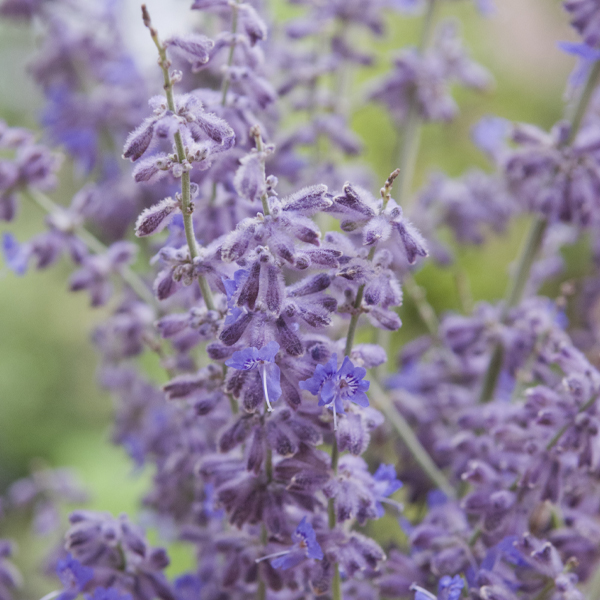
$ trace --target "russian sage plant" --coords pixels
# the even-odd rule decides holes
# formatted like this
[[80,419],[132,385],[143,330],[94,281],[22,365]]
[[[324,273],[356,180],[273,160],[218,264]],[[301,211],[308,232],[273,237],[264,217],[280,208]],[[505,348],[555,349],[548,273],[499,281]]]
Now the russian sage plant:
[[[303,15],[280,24],[259,0],[195,0],[190,8],[198,27],[165,40],[145,5],[139,22],[154,42],[158,66],[146,73],[129,52],[116,1],[2,0],[0,15],[37,24],[40,47],[28,70],[45,96],[40,135],[0,122],[0,219],[18,220],[20,202],[32,202],[46,212],[46,229],[21,243],[8,231],[1,242],[6,265],[18,275],[55,264],[63,254],[73,262],[69,289],[88,292],[91,306],[106,306],[106,317],[94,330],[100,385],[116,397],[113,437],[138,467],[151,466],[152,482],[142,502],[153,527],[193,549],[194,566],[173,578],[167,549],[151,545],[134,517],[76,509],[61,526],[61,503],[83,503],[84,493],[64,470],[43,470],[13,484],[2,498],[0,515],[6,522],[20,511],[33,515],[33,527],[40,533],[62,529],[64,540],[45,561],[56,581],[47,598],[99,600],[353,599],[592,600],[600,596],[600,373],[598,369],[600,280],[596,274],[564,285],[556,298],[540,294],[543,284],[564,272],[560,249],[587,234],[593,265],[600,263],[600,100],[600,4],[595,0],[564,0],[563,7],[581,41],[562,45],[582,63],[570,81],[566,117],[548,131],[490,116],[473,125],[473,140],[491,162],[488,171],[472,169],[455,179],[436,173],[415,193],[414,174],[422,125],[455,119],[459,109],[451,86],[487,90],[493,80],[462,45],[458,24],[437,18],[444,0],[295,0]],[[465,301],[463,313],[437,314],[413,275],[426,259],[457,270],[454,247],[481,244],[518,217],[531,223],[504,300],[492,303]],[[399,143],[388,180],[379,183],[362,156],[363,144],[350,125],[360,98],[387,107]],[[397,11],[409,14],[420,31],[418,47],[397,49],[388,72],[358,89],[359,71],[379,58],[371,49]],[[22,582],[8,540],[0,540],[0,600],[17,599]],[[394,332],[401,328],[403,292],[415,303],[425,334],[405,344],[396,355]],[[64,160],[73,164],[79,188],[71,199],[55,192]],[[144,369],[144,354],[157,354],[163,380],[159,385]],[[384,518],[396,535],[390,536],[371,522]],[[483,16],[494,11],[489,2],[475,2]]]

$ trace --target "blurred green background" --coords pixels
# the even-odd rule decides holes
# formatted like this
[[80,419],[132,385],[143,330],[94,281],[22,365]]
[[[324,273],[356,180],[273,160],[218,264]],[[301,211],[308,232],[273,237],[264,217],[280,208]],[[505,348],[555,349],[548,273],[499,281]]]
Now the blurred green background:
[[[95,324],[103,317],[102,311],[89,309],[86,295],[67,293],[65,284],[71,268],[64,261],[52,269],[18,278],[0,264],[0,495],[14,479],[27,475],[33,465],[72,466],[91,492],[91,507],[116,513],[135,510],[149,473],[133,474],[132,466],[121,450],[110,445],[111,398],[95,386],[97,358],[88,338]],[[558,51],[556,41],[574,38],[558,0],[497,0],[497,14],[485,20],[475,12],[472,1],[448,2],[443,12],[461,19],[465,41],[473,57],[490,70],[497,81],[493,92],[482,95],[455,89],[462,114],[451,125],[427,125],[424,129],[415,185],[421,184],[432,167],[457,176],[471,165],[487,166],[482,156],[469,142],[469,128],[480,116],[492,113],[517,121],[529,121],[548,129],[563,114],[565,81],[575,61]],[[0,27],[0,116],[10,124],[34,127],[43,100],[23,72],[35,49],[35,37],[27,26],[2,23]],[[524,223],[516,223],[503,237],[492,237],[486,248],[460,248],[459,257],[475,300],[501,298],[507,282],[507,267],[517,254]],[[396,163],[392,155],[396,140],[391,121],[379,107],[358,105],[352,124],[366,143],[366,159],[383,182]],[[361,84],[388,69],[391,50],[416,42],[420,29],[420,18],[391,17],[387,39],[377,43],[379,64],[354,75],[354,84]],[[437,310],[458,309],[459,303],[453,273],[426,264],[417,277]],[[189,17],[187,1],[148,2],[156,23],[174,30]],[[37,208],[23,204],[18,220],[12,224],[0,223],[0,233],[10,230],[22,241],[41,229],[43,216]],[[145,33],[137,20],[138,2],[126,0],[126,13],[133,40],[151,69],[154,59],[140,40]],[[405,325],[401,337],[408,340],[422,327],[414,307],[408,301],[400,312]],[[287,11],[279,3],[276,8],[281,15]]]

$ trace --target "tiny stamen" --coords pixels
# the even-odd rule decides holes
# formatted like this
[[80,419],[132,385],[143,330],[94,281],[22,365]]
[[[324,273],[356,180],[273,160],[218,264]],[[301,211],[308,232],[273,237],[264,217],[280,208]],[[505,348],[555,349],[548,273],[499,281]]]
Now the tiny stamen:
[[267,408],[268,412],[272,412],[273,410],[269,400],[268,393],[266,377],[266,369],[264,365],[261,365],[259,368],[263,385],[264,394],[267,405]]
[[282,556],[289,554],[291,551],[289,550],[285,550],[287,551],[282,551],[267,555],[260,558],[255,559],[255,563],[259,563],[265,560]]

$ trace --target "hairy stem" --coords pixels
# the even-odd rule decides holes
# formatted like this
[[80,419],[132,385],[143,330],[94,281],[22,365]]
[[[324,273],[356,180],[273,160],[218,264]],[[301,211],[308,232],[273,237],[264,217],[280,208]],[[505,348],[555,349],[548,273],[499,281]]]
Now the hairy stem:
[[396,431],[414,459],[433,484],[437,486],[449,499],[456,499],[456,494],[452,486],[444,474],[437,466],[421,443],[404,417],[396,408],[384,391],[375,380],[371,381],[370,394],[377,408],[383,412]]
[[[124,266],[119,269],[119,273],[124,282],[146,303],[158,311],[159,308],[156,299],[142,278],[138,275],[128,266]],[[47,213],[53,215],[60,214],[64,209],[40,191],[30,188],[22,189],[22,194],[41,208]],[[81,225],[75,225],[72,232],[95,254],[104,254],[108,249],[105,245]]]
[[[257,151],[261,154],[264,150],[264,146],[259,126],[253,126],[250,131],[250,135],[254,138],[256,146]],[[263,214],[266,216],[270,215],[270,209],[268,201],[268,192],[265,191],[261,196],[261,201],[263,210]],[[264,157],[261,162],[262,168],[263,179],[267,180],[266,179],[266,173],[265,162]]]
[[[178,161],[184,168],[181,178],[181,209],[183,217],[185,234],[191,262],[198,256],[198,247],[195,236],[192,217],[193,207],[191,202],[190,181],[190,174],[188,168],[186,152],[180,131],[177,131],[174,136],[176,150]],[[171,112],[176,113],[176,109],[173,92],[173,82],[169,72],[170,61],[167,56],[166,48],[161,42],[157,31],[152,25],[149,13],[145,5],[142,5],[142,15],[144,23],[148,29],[159,54],[159,59],[158,63],[163,73],[164,87],[168,107]],[[201,293],[207,308],[211,311],[215,309],[214,300],[208,283],[203,275],[198,275],[198,281]]]

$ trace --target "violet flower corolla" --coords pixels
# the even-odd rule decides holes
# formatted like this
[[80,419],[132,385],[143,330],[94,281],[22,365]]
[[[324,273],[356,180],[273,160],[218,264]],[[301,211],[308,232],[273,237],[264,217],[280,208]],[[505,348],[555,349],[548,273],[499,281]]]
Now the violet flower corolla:
[[253,348],[249,348],[235,352],[229,360],[225,362],[226,366],[240,370],[248,371],[257,368],[260,375],[268,411],[272,413],[271,399],[274,403],[281,396],[282,392],[280,382],[280,370],[278,366],[275,362],[275,358],[280,347],[277,342],[271,341],[261,349]]
[[363,407],[369,407],[369,401],[365,392],[369,389],[370,381],[362,381],[366,374],[366,369],[355,366],[349,358],[345,357],[341,367],[337,370],[337,355],[334,354],[326,365],[318,365],[312,378],[299,382],[299,387],[310,392],[314,396],[319,396],[319,406],[326,406],[331,405],[334,417],[334,430],[337,430],[337,413],[345,414],[344,401],[351,401]]
[[437,596],[431,593],[419,586],[415,585],[411,586],[411,590],[415,592],[414,600],[457,600],[461,595],[462,590],[464,586],[464,582],[459,575],[452,577],[446,575],[440,579],[438,586],[438,592]]
[[7,267],[17,275],[21,276],[25,274],[27,270],[29,255],[26,245],[20,244],[12,234],[8,232],[4,232],[2,239],[2,254]]
[[83,565],[69,553],[66,558],[58,561],[56,569],[56,572],[65,589],[58,595],[58,600],[74,600],[78,595],[84,591],[86,586],[94,577],[94,569]]
[[290,549],[265,556],[256,560],[257,563],[262,561],[271,559],[271,566],[277,569],[285,570],[294,567],[307,558],[321,560],[325,557],[317,540],[315,531],[305,515],[291,536],[294,543]]

